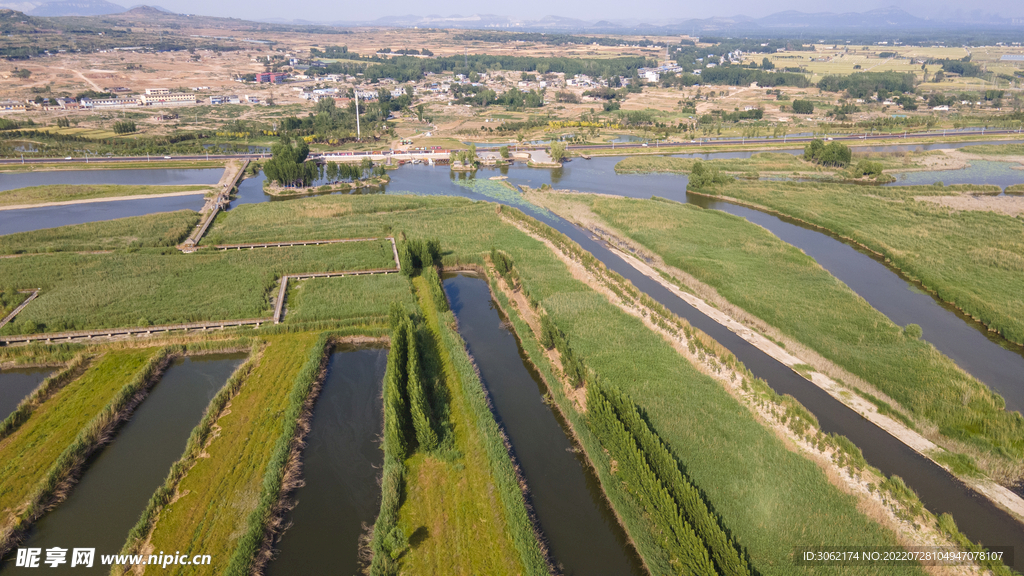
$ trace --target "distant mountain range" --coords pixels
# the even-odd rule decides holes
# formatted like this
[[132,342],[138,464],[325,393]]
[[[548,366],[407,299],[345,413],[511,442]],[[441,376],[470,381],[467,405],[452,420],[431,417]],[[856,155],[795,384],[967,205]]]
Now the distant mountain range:
[[[807,13],[795,11],[783,11],[761,18],[741,16],[700,19],[671,19],[659,22],[639,20],[592,21],[556,16],[548,16],[533,20],[490,14],[456,15],[395,15],[368,21],[330,21],[290,20],[278,18],[259,20],[266,23],[300,26],[458,28],[462,29],[527,31],[569,33],[689,34],[701,35],[741,34],[780,35],[940,30],[1024,28],[1024,19],[1011,19],[979,12],[947,14],[945,19],[917,17],[895,6],[858,13]],[[94,16],[125,13],[131,9],[105,0],[61,0],[46,2],[35,0],[0,0],[0,8],[9,8],[33,16]],[[175,13],[159,7],[133,5],[132,9],[145,8],[166,16]]]
[[[0,8],[6,8],[19,11],[32,16],[50,17],[71,16],[96,16],[123,13],[142,5],[133,6],[129,8],[104,0],[61,0],[45,2],[35,0],[17,1],[6,1],[0,0]],[[159,7],[149,7],[168,14],[173,14],[169,10]]]
[[761,18],[741,16],[700,19],[678,19],[656,22],[639,20],[607,21],[590,21],[548,15],[535,21],[488,14],[442,16],[438,15],[419,16],[409,15],[388,17],[366,22],[337,22],[332,24],[345,25],[486,29],[562,32],[627,32],[651,34],[676,34],[683,33],[708,34],[765,33],[824,32],[948,29],[955,28],[997,28],[1020,27],[1021,19],[1011,19],[992,14],[973,14],[966,19],[962,13],[948,20],[917,17],[897,7],[889,7],[858,13],[806,13],[792,10],[777,13]]

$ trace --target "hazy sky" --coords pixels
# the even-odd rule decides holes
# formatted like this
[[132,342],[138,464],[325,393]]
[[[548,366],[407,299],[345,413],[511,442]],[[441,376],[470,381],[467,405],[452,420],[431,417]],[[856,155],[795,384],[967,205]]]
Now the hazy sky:
[[788,0],[773,2],[758,0],[723,0],[716,2],[701,1],[651,0],[638,1],[608,0],[520,0],[514,3],[487,4],[474,0],[449,0],[428,4],[420,0],[391,0],[387,2],[357,2],[350,0],[306,0],[302,2],[285,2],[265,0],[222,0],[215,2],[195,0],[112,0],[128,6],[138,3],[154,3],[173,11],[246,18],[265,18],[269,17],[298,18],[328,22],[336,20],[367,20],[395,14],[441,15],[489,13],[525,18],[538,18],[549,14],[591,20],[603,18],[641,18],[652,24],[658,24],[657,20],[674,20],[694,17],[727,16],[742,14],[758,17],[785,10],[798,10],[806,12],[823,12],[862,11],[889,6],[897,6],[917,16],[951,20],[957,11],[967,12],[983,6],[985,13],[995,12],[1005,16],[1024,16],[1024,4],[1018,0],[988,0],[983,5],[943,0],[866,0],[854,3],[828,4],[815,0]]
[[699,1],[655,0],[634,1],[626,0],[562,0],[555,2],[548,0],[519,0],[513,3],[488,4],[473,0],[449,0],[429,4],[419,0],[391,0],[387,2],[356,2],[352,0],[306,0],[302,2],[284,2],[265,0],[220,0],[216,2],[196,0],[111,0],[127,6],[143,3],[154,3],[176,12],[245,18],[281,18],[331,21],[344,20],[371,20],[390,15],[415,14],[467,15],[485,13],[532,19],[552,15],[590,20],[606,18],[625,19],[642,19],[653,24],[658,21],[740,15],[758,17],[790,9],[806,12],[824,12],[863,11],[889,6],[897,6],[919,17],[939,19],[954,19],[957,10],[968,12],[978,8],[1007,17],[1024,16],[1024,3],[1019,0],[987,0],[984,4],[956,2],[945,0],[865,0],[861,2],[836,4],[823,3],[819,0],[789,0],[770,2],[759,0],[722,0],[715,2]]

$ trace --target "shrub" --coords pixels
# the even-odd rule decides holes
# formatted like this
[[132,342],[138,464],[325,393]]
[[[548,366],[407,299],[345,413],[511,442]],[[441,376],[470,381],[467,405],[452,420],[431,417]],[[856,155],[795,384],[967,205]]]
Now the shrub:
[[830,142],[826,144],[820,139],[816,139],[805,145],[804,158],[807,160],[824,166],[839,167],[847,166],[852,161],[852,153],[849,147],[839,142]]

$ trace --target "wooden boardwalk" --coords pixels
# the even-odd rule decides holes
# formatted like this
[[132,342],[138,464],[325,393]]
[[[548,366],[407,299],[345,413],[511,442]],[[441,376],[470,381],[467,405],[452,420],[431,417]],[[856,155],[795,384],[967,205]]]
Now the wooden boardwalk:
[[205,218],[200,224],[178,249],[185,253],[191,253],[198,249],[198,245],[202,238],[206,233],[221,209],[226,206],[230,201],[230,193],[237,186],[244,175],[250,160],[244,160],[239,170],[232,181],[224,186],[215,198],[211,201],[213,205]]
[[44,342],[48,343],[62,341],[90,340],[96,338],[105,338],[143,336],[159,333],[175,331],[188,331],[220,329],[243,326],[253,326],[257,328],[264,323],[270,322],[270,319],[229,320],[166,325],[143,327],[116,328],[97,330],[89,330],[6,336],[0,336],[0,343],[7,345],[37,342]]
[[212,246],[217,250],[237,250],[263,248],[269,248],[299,246],[322,245],[329,244],[372,241],[386,239],[394,243],[394,239],[390,237],[382,238],[371,238],[338,239],[322,240],[291,241],[236,244],[226,244]]
[[7,324],[33,300],[38,296],[40,289],[35,289],[33,290],[18,290],[23,293],[27,292],[31,292],[30,296],[22,303],[18,306],[0,322],[0,329]]

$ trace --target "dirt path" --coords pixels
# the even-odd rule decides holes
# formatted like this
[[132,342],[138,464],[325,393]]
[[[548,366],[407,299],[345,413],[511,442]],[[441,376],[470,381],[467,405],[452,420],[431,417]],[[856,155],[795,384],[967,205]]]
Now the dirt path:
[[161,194],[139,195],[105,197],[44,203],[18,205],[0,206],[0,211],[9,210],[15,210],[44,207],[72,205],[130,200],[163,198],[194,195],[207,194],[210,190],[193,190]]
[[92,86],[95,91],[102,92],[105,90],[93,81],[87,77],[80,71],[76,69],[66,68],[56,68],[62,70],[66,70],[74,73],[81,78],[87,83]]

